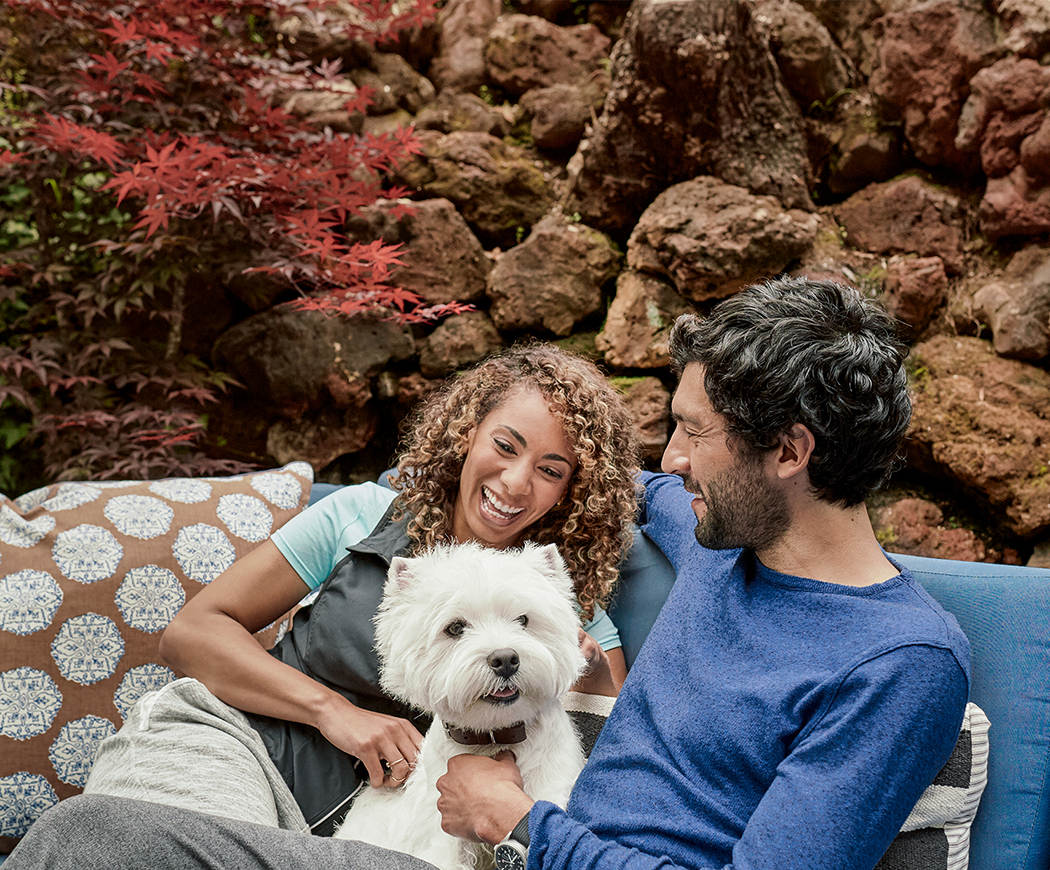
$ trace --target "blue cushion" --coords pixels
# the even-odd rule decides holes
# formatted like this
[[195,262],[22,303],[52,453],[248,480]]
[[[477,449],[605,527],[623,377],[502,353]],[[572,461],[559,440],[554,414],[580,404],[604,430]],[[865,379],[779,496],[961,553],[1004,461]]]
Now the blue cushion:
[[913,571],[920,583],[956,618],[972,644],[972,700],[985,711],[991,723],[989,780],[972,830],[970,870],[1046,870],[1050,865],[1050,570],[914,557],[892,556]]
[[674,583],[675,575],[673,567],[656,545],[636,527],[632,548],[620,566],[620,578],[607,611],[619,632],[628,669],[632,665]]

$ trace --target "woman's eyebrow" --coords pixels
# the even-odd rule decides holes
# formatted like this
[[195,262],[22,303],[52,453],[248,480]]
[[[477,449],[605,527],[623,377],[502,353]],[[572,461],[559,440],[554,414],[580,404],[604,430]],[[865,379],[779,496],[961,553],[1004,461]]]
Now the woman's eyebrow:
[[[519,432],[509,425],[503,424],[503,428],[507,430],[523,447],[527,447],[528,445],[526,440]],[[556,453],[547,453],[543,458],[550,460],[559,461],[571,466],[572,464],[568,459]]]

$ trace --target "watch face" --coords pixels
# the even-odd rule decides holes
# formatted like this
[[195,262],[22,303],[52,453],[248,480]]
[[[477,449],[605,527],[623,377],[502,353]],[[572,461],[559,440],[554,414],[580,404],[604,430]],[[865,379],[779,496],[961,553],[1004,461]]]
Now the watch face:
[[495,849],[494,853],[497,870],[525,870],[526,865],[523,847],[519,846],[516,849],[514,845],[506,843],[500,843]]

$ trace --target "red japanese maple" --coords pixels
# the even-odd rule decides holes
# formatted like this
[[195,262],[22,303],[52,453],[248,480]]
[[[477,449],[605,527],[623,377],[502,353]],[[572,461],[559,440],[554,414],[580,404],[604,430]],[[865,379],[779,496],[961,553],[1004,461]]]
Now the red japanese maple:
[[[462,306],[424,308],[417,297],[390,282],[398,250],[381,244],[354,244],[343,231],[345,219],[379,197],[398,198],[404,192],[384,184],[386,170],[417,149],[411,130],[378,136],[341,134],[313,127],[284,109],[282,95],[304,89],[338,90],[343,76],[338,60],[299,54],[283,35],[283,24],[373,44],[428,21],[435,0],[6,0],[10,31],[0,70],[0,203],[6,203],[9,230],[0,232],[0,329],[5,347],[0,352],[0,440],[41,450],[47,476],[140,476],[229,470],[230,462],[210,460],[200,451],[201,411],[229,381],[181,348],[188,286],[202,274],[232,280],[235,272],[282,281],[303,306],[346,315],[380,306],[405,321],[432,318]],[[369,93],[361,88],[346,99],[347,112],[363,112]],[[12,469],[0,463],[0,485],[15,486]]]

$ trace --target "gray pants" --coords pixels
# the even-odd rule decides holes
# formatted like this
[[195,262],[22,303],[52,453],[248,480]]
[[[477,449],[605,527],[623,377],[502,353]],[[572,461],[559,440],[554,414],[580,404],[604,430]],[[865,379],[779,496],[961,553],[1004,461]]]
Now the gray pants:
[[160,805],[100,795],[78,795],[61,802],[40,817],[3,865],[3,870],[193,870],[328,870],[339,867],[349,870],[436,870],[433,866],[410,856],[354,841],[325,838]]
[[185,677],[145,696],[134,706],[121,730],[101,743],[84,791],[88,794],[99,794],[163,804],[296,831],[307,830],[307,824],[292,794],[270,757],[260,736],[241,712],[223,703],[197,681]]

